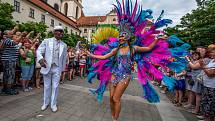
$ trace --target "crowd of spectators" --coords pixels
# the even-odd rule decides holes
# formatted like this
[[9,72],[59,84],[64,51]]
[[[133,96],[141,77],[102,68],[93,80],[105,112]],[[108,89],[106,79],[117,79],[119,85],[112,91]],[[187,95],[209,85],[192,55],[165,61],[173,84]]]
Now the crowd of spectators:
[[165,74],[166,75],[172,77],[176,79],[176,85],[175,90],[174,92],[168,91],[167,87],[166,87],[164,82],[158,83],[154,81],[153,84],[159,86],[161,90],[159,91],[164,94],[165,94],[172,99],[172,103],[177,107],[179,107],[183,108],[194,115],[202,121],[214,121],[215,111],[215,44],[211,44],[213,45],[208,46],[208,48],[201,47],[197,47],[195,51],[191,52],[190,56],[186,56],[185,58],[186,58],[189,64],[188,63],[188,68],[180,73],[175,73],[169,69],[167,69],[163,70]]
[[[42,40],[41,37],[41,33],[34,33],[34,31],[28,32],[25,31],[23,32],[18,31],[18,27],[16,26],[11,30],[7,30],[2,33],[1,31],[0,34],[0,40],[1,38],[0,47],[0,84],[2,84],[1,94],[11,95],[15,95],[18,94],[20,90],[25,92],[29,92],[30,91],[34,88],[38,88],[38,89],[42,87],[43,80],[41,75],[40,72],[41,65],[37,62],[36,61],[36,51],[40,44]],[[82,78],[87,75],[86,74],[86,61],[87,57],[82,48],[78,49],[78,50],[72,47],[68,47],[68,52],[67,67],[65,70],[62,75],[61,82],[62,83],[66,80],[72,81],[75,77],[75,76],[79,76]]]

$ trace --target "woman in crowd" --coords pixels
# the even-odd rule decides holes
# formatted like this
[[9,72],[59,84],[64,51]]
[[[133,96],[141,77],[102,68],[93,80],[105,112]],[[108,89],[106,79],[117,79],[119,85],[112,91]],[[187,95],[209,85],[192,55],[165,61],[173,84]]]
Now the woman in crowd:
[[24,46],[19,50],[21,51],[19,51],[21,56],[20,57],[20,63],[22,72],[21,76],[22,75],[21,79],[22,87],[24,92],[28,92],[31,88],[29,86],[29,82],[32,78],[34,72],[35,52],[35,45],[37,44],[30,45],[32,44],[30,40],[26,38],[23,41]]
[[204,121],[214,121],[215,113],[215,44],[211,44],[213,45],[208,46],[208,54],[211,59],[209,63],[207,65],[203,59],[202,59],[199,61],[200,67],[203,69],[204,73],[202,76],[203,84],[202,97],[202,101],[201,106],[203,114],[205,118]]
[[[41,79],[40,72],[41,66],[38,62],[34,62],[36,63],[35,66],[36,71],[35,69],[36,73],[35,71],[36,84],[36,88],[40,89],[41,88],[40,85]],[[40,44],[40,41],[41,33],[38,33],[36,37],[33,39],[33,43],[35,44],[35,51],[36,51]],[[36,58],[35,59],[36,61]]]
[[182,103],[183,93],[186,87],[185,81],[185,77],[187,73],[186,70],[182,71],[181,73],[177,74],[174,75],[176,79],[175,95],[175,99],[173,103],[178,107],[182,106]]
[[87,57],[85,52],[82,50],[80,55],[79,64],[80,72],[80,76],[82,79],[85,73],[84,70],[85,72],[86,64],[86,57]]
[[188,81],[190,81],[190,85],[188,82],[188,86],[190,86],[190,91],[188,99],[188,105],[184,106],[187,108],[191,108],[193,102],[195,97],[196,97],[195,102],[196,100],[195,106],[195,110],[191,112],[194,114],[198,114],[200,110],[201,93],[202,85],[198,80],[197,82],[197,77],[201,72],[200,66],[199,64],[199,60],[201,56],[199,52],[194,52],[192,55],[192,60],[188,57],[186,57],[189,63],[189,67],[192,69],[190,74],[192,78],[190,79],[193,79]]
[[[165,83],[164,82],[163,80],[161,83],[161,93],[166,94],[168,90]],[[167,69],[162,72],[167,76],[170,77],[173,76],[171,74],[171,70],[169,68],[165,68]]]
[[79,73],[79,64],[80,54],[80,50],[75,50],[74,64],[74,69],[72,70],[74,70],[73,74],[73,78],[75,78],[75,74]]
[[[68,74],[69,70],[69,59],[67,56],[66,60],[66,66],[64,70],[61,75],[60,85],[61,84],[63,84],[65,82],[67,74]],[[71,48],[67,49],[67,55],[68,57],[68,54],[70,49]]]
[[75,65],[75,60],[74,62],[75,57],[75,53],[73,48],[70,48],[68,53],[69,61],[68,67],[69,71],[69,78],[70,82],[74,77],[75,69],[74,65],[75,67],[74,63]]

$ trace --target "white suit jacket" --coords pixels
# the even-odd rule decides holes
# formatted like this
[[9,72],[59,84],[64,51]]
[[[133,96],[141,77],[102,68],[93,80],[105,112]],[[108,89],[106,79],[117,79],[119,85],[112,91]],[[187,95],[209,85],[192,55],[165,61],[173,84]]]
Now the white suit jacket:
[[[44,58],[47,62],[47,66],[46,68],[42,67],[41,69],[41,73],[44,74],[48,74],[51,68],[53,57],[53,53],[54,41],[57,39],[53,38],[48,38],[50,39],[46,39],[42,42],[37,50],[37,62],[40,62],[38,61]],[[64,42],[60,41],[59,63],[59,67],[61,72],[65,70],[66,66],[67,54],[67,46]]]

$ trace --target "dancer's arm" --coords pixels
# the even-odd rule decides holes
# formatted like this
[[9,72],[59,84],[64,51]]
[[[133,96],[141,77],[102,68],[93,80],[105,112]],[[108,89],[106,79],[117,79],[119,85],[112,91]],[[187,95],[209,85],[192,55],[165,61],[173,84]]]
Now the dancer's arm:
[[104,60],[111,57],[117,53],[117,49],[113,49],[111,52],[105,55],[95,55],[91,53],[88,51],[87,52],[88,55],[93,58]]
[[147,52],[152,50],[158,42],[161,38],[162,39],[166,40],[167,38],[167,36],[163,36],[162,38],[158,37],[156,37],[154,41],[147,47],[134,46],[135,50],[135,51],[140,52]]

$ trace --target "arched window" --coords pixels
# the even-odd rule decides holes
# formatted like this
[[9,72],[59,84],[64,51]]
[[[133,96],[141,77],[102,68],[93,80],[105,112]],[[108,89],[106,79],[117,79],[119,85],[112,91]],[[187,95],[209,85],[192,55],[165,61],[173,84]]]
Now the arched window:
[[77,5],[76,10],[76,17],[74,18],[78,19],[78,16],[79,10]]
[[64,6],[64,13],[67,17],[68,9],[68,3],[65,3]]
[[55,3],[54,5],[54,9],[58,11],[59,11],[59,5]]
[[114,18],[113,21],[116,21],[116,18]]

